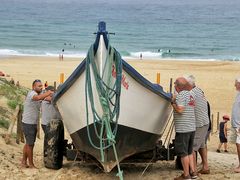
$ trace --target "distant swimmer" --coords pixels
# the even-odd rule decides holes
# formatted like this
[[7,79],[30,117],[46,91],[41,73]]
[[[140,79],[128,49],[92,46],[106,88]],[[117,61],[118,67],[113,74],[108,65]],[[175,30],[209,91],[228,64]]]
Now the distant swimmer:
[[142,59],[142,53],[140,53],[140,59]]
[[170,53],[171,52],[169,48],[168,53]]
[[62,53],[60,54],[59,55],[59,60],[62,61],[63,59],[64,49],[62,49]]

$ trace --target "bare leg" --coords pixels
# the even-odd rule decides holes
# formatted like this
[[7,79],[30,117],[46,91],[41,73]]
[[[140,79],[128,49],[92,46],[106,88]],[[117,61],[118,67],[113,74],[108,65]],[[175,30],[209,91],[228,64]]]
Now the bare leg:
[[234,171],[238,173],[240,173],[240,144],[237,144],[236,142],[238,156],[239,162],[238,168],[237,166]]
[[237,148],[238,157],[239,161],[239,168],[240,166],[240,144],[236,144]]
[[208,165],[207,152],[207,146],[203,147],[205,148],[200,148],[199,151],[200,157],[201,155],[202,163],[202,169],[204,170],[208,170],[209,169]]
[[224,143],[224,150],[227,150],[227,143]]
[[32,168],[36,168],[33,162],[33,149],[34,145],[28,145],[28,155],[29,167]]
[[222,145],[222,143],[219,143],[218,150],[220,150]]
[[25,144],[23,148],[23,155],[21,163],[22,168],[23,167],[27,167],[25,168],[29,167],[27,163],[27,144]]
[[191,168],[192,172],[197,172],[197,158],[196,153],[194,150],[192,154],[191,153],[192,158],[191,156],[192,159],[191,164],[192,162],[191,166],[193,166]]
[[185,157],[181,157],[181,161],[183,166],[184,176],[188,176],[189,174],[189,156],[183,156]]
[[196,154],[194,151],[193,153],[189,155],[189,161],[190,171],[195,172],[197,171],[194,169],[195,168],[194,165],[194,156],[193,158],[194,155],[192,154]]

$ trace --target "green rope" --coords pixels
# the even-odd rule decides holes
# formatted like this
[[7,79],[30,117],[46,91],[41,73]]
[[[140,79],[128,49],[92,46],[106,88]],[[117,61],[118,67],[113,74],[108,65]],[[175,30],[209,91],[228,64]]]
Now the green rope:
[[[91,145],[96,149],[100,150],[101,157],[101,161],[104,162],[104,151],[112,146],[117,164],[118,170],[117,176],[121,179],[123,179],[123,173],[120,168],[119,162],[115,145],[116,141],[115,140],[116,135],[118,126],[118,121],[120,109],[121,79],[122,81],[122,62],[120,54],[112,47],[108,47],[108,51],[105,63],[103,69],[102,75],[100,75],[100,71],[97,66],[96,62],[94,60],[94,55],[93,44],[89,50],[87,55],[86,62],[86,68],[85,91],[86,106],[87,128],[88,138]],[[90,133],[89,124],[89,111],[88,106],[89,102],[91,109],[94,129],[95,135],[99,140],[99,145],[94,144]],[[97,90],[98,100],[102,108],[102,112],[98,113],[95,107],[93,92],[92,81],[93,79]],[[115,68],[116,72],[116,77],[115,80],[112,76],[112,68]],[[100,127],[100,132],[98,128],[98,127]]]

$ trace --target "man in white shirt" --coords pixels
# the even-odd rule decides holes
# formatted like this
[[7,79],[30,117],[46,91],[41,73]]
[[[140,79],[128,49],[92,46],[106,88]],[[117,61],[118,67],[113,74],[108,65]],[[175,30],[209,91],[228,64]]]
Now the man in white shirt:
[[[37,132],[37,126],[39,119],[40,108],[41,100],[42,100],[53,93],[50,91],[44,93],[40,93],[42,92],[42,82],[39,80],[35,80],[32,85],[32,89],[28,94],[25,101],[24,106],[24,108],[22,120],[22,127],[26,141],[26,143],[23,148],[23,156],[22,161],[21,163],[22,167],[36,168],[33,162],[33,150]],[[27,161],[28,159],[29,164],[28,166]]]
[[237,93],[234,104],[233,103],[232,112],[232,118],[231,116],[232,128],[236,129],[235,130],[236,136],[236,144],[238,157],[239,163],[238,167],[235,168],[233,172],[240,173],[240,77],[237,77],[235,81],[235,86]]

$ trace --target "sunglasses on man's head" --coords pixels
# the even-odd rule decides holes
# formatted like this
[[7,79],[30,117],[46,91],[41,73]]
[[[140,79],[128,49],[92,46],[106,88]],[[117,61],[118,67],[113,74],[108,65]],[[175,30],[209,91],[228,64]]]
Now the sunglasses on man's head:
[[32,84],[34,85],[35,83],[40,82],[41,82],[41,80],[37,79],[35,80],[34,80]]

